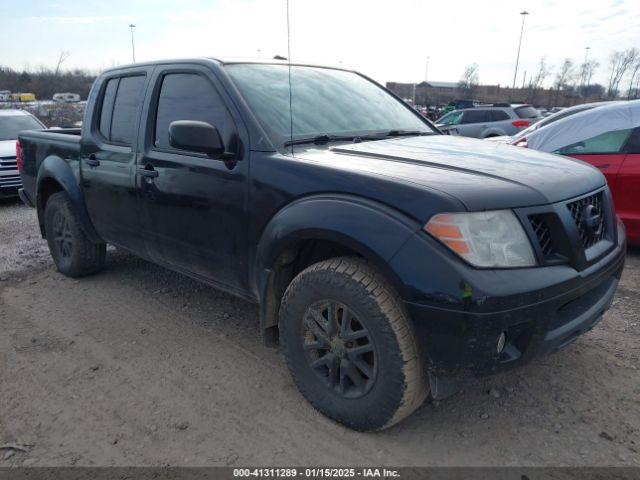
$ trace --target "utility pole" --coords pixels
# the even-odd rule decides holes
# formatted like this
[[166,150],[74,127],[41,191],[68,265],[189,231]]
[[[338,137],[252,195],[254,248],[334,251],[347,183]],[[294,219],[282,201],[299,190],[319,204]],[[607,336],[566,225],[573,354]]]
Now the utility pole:
[[134,33],[134,28],[137,27],[133,24],[130,24],[129,27],[131,31],[131,37],[132,51],[132,55],[133,63],[137,62],[136,61],[135,56],[135,52]]
[[586,79],[588,72],[588,67],[587,63],[589,51],[591,47],[587,46],[586,48],[585,46],[585,55],[583,65],[583,74],[581,80],[582,84],[580,89],[582,94],[584,94],[584,89],[586,85],[587,79]]
[[520,54],[522,41],[525,18],[525,17],[530,13],[524,10],[519,14],[523,16],[522,17],[521,29],[520,33],[519,42],[516,61],[512,88],[516,89],[515,88]]

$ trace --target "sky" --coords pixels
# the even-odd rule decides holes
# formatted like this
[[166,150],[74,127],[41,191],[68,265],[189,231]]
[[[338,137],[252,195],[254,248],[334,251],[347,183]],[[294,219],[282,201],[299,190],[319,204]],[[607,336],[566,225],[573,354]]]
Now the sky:
[[[480,83],[508,85],[512,83],[522,17],[518,13],[527,10],[517,84],[521,84],[525,71],[527,76],[535,74],[540,57],[544,57],[555,71],[567,56],[580,64],[589,46],[588,56],[601,62],[593,81],[606,84],[608,57],[613,50],[640,46],[640,6],[637,0],[483,0],[289,0],[291,60],[341,66],[357,70],[379,81],[420,82],[426,78],[433,81],[458,81],[466,65],[478,63]],[[136,61],[201,56],[270,58],[277,54],[287,56],[287,13],[285,0],[0,0],[0,65],[16,68],[54,67],[61,51],[71,52],[63,68],[85,68],[96,72],[111,66],[131,63],[132,51],[129,24],[135,24]]]

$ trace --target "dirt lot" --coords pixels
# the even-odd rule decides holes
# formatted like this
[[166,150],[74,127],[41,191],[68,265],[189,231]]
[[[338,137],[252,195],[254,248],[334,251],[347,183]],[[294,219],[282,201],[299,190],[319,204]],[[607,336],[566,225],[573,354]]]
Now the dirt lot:
[[640,465],[640,249],[628,253],[627,266],[614,306],[601,324],[564,351],[539,360],[518,372],[477,382],[446,401],[426,404],[402,424],[379,434],[358,434],[345,429],[317,414],[297,392],[277,351],[264,348],[259,337],[257,307],[116,250],[109,250],[107,271],[77,282],[55,272],[44,241],[39,238],[34,211],[14,202],[0,202],[0,445],[17,442],[31,445],[23,453],[0,449],[0,465],[339,465]]

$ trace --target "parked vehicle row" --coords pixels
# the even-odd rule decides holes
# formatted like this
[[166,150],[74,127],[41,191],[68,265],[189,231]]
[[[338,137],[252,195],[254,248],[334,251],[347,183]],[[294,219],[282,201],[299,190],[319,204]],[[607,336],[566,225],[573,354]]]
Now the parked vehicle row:
[[[0,102],[7,102],[28,103],[37,101],[35,94],[31,93],[13,93],[8,90],[0,90]],[[80,95],[76,93],[66,92],[64,93],[55,93],[52,97],[53,101],[61,103],[74,103],[82,101]]]
[[442,131],[450,135],[458,135],[476,138],[488,138],[509,135],[513,135],[535,123],[542,118],[537,110],[530,105],[524,104],[516,104],[505,106],[492,106],[455,110],[443,116],[435,122],[437,127]]
[[[540,152],[443,134],[412,108],[368,78],[351,71],[271,61],[257,62],[205,59],[140,64],[108,70],[96,80],[89,97],[82,129],[32,131],[20,133],[18,149],[24,187],[20,198],[37,209],[39,223],[58,271],[73,278],[96,272],[105,267],[106,243],[114,244],[140,256],[258,303],[262,335],[269,346],[281,343],[290,373],[301,393],[322,413],[358,431],[383,429],[407,417],[428,395],[440,399],[456,391],[467,379],[519,367],[538,355],[562,349],[596,324],[612,303],[625,259],[625,231],[615,214],[604,175],[586,164]],[[534,113],[523,107],[517,118],[526,120]]]

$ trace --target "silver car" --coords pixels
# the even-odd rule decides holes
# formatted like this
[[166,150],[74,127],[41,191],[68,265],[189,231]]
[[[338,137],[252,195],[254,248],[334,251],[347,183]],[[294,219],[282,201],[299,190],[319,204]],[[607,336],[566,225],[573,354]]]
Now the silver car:
[[542,118],[538,110],[530,105],[522,104],[507,106],[493,106],[472,108],[452,111],[436,121],[436,126],[445,133],[452,135],[458,135],[477,138],[487,138],[508,135],[513,135],[528,127]]

